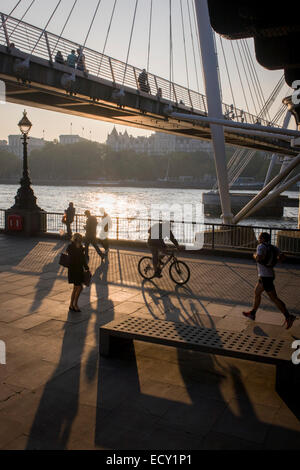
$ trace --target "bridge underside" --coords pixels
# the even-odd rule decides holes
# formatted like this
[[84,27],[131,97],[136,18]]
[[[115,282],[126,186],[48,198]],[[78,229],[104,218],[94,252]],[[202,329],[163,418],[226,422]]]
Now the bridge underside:
[[[0,46],[0,79],[6,83],[6,98],[8,102],[50,110],[113,123],[141,128],[151,131],[167,132],[181,136],[207,140],[211,139],[210,127],[206,124],[196,124],[172,118],[166,115],[166,108],[169,104],[168,100],[160,99],[128,87],[124,87],[125,95],[120,97],[115,97],[115,93],[121,87],[112,82],[95,77],[85,76],[81,71],[76,71],[76,81],[69,81],[70,69],[64,65],[56,64],[50,64],[47,60],[36,57],[31,57],[29,69],[20,69],[20,64],[26,57],[20,52],[8,53],[6,46]],[[290,147],[289,143],[278,139],[272,140],[261,137],[226,131],[225,135],[226,143],[233,146],[238,146],[287,155],[296,156],[297,152]],[[180,104],[172,103],[173,111],[196,114],[205,117],[205,113],[198,112]],[[68,92],[62,84],[67,82]]]

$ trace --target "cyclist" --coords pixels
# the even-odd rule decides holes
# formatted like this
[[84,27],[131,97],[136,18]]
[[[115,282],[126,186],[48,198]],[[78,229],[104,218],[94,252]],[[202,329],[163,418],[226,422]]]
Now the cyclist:
[[179,250],[179,244],[172,232],[170,222],[164,222],[160,221],[151,226],[148,232],[149,234],[148,245],[152,254],[153,266],[155,270],[155,277],[162,278],[159,260],[159,253],[166,253],[167,246],[164,241],[165,238],[168,238],[174,245]]

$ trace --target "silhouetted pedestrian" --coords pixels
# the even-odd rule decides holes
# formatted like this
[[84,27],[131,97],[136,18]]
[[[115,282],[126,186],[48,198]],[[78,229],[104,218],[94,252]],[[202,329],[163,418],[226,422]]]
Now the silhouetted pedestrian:
[[257,311],[260,305],[263,291],[266,292],[271,300],[283,314],[285,318],[286,327],[287,329],[291,328],[296,318],[295,316],[289,313],[283,301],[278,296],[274,284],[275,275],[274,268],[278,259],[283,259],[284,257],[276,246],[271,244],[271,238],[270,234],[266,232],[261,232],[258,238],[259,243],[257,247],[257,251],[254,258],[257,263],[258,276],[259,278],[255,290],[254,304],[251,310],[247,312],[243,312],[243,315],[252,320],[255,321]]
[[101,245],[104,247],[105,251],[105,255],[108,255],[109,249],[109,242],[108,235],[109,237],[109,232],[112,226],[112,221],[111,217],[107,214],[104,208],[101,208],[100,211],[102,218],[100,225],[100,232],[99,236]]
[[90,211],[86,209],[85,213],[86,219],[85,232],[86,230],[85,237],[85,254],[87,262],[89,259],[89,245],[92,244],[99,256],[103,259],[104,255],[100,249],[97,242],[97,228],[98,222],[96,217],[91,215]]
[[81,234],[75,233],[72,239],[71,243],[67,248],[67,252],[69,256],[68,278],[68,282],[74,285],[71,297],[70,305],[69,310],[76,312],[80,312],[78,305],[78,300],[81,293],[83,289],[84,277],[84,272],[89,270],[89,269],[84,252],[84,248],[82,244],[83,238]]
[[63,64],[64,66],[65,62],[65,61],[62,55],[61,51],[57,51],[57,53],[55,57],[55,62],[61,64]]
[[67,230],[67,235],[68,239],[71,239],[72,235],[71,225],[74,221],[76,211],[74,206],[73,202],[70,202],[68,207],[65,212],[65,222]]
[[156,95],[158,99],[161,99],[162,97],[162,88],[158,88],[157,95]]
[[84,56],[82,48],[78,48],[77,51],[78,56],[77,59],[77,69],[81,71],[86,72],[85,55]]
[[148,75],[146,71],[146,69],[143,69],[141,73],[139,74],[138,81],[140,91],[142,91],[146,93],[150,93],[150,88],[148,80]]

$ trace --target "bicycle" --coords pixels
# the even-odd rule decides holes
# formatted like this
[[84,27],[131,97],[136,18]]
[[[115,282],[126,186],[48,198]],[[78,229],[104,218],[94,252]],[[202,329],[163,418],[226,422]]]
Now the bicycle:
[[[187,264],[182,261],[179,261],[172,250],[171,252],[165,252],[159,256],[159,268],[161,272],[170,262],[169,271],[169,275],[172,281],[179,285],[183,285],[187,283],[190,278],[190,270]],[[141,258],[138,265],[138,270],[140,275],[145,279],[150,280],[155,277],[155,270],[153,264],[152,257],[146,256]]]

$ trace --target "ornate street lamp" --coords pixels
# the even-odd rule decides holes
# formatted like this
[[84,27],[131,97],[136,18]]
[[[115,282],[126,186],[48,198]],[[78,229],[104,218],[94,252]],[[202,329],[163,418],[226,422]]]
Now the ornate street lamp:
[[36,198],[33,191],[31,187],[31,181],[29,176],[28,163],[28,135],[31,129],[32,125],[27,116],[27,112],[24,110],[23,116],[18,125],[22,134],[23,146],[23,175],[20,181],[20,187],[15,198],[15,205],[10,209],[17,209],[35,211],[40,211],[41,209],[37,206],[36,202]]

